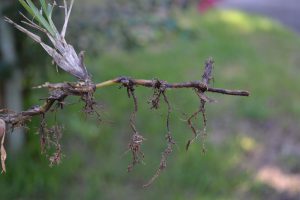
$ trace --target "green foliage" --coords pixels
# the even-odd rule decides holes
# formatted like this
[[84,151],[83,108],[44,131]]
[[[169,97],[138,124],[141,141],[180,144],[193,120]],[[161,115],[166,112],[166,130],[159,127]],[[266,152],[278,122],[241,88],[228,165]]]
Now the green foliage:
[[43,13],[39,11],[39,10],[34,4],[31,0],[19,0],[19,1],[29,14],[35,19],[53,36],[54,36],[58,33],[54,24],[51,17],[52,15],[53,5],[49,4],[47,8],[46,6],[46,0],[40,0],[40,3],[46,16],[46,19],[43,14]]

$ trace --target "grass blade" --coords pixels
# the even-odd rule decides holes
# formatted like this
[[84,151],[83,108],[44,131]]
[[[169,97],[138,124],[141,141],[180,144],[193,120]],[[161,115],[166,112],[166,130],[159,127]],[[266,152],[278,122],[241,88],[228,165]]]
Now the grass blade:
[[55,32],[51,27],[47,21],[42,14],[41,15],[39,11],[36,7],[32,2],[31,0],[26,0],[26,1],[34,14],[34,15],[37,19],[44,27],[44,28],[48,30],[50,34],[54,36],[55,34]]
[[46,16],[48,17],[49,14],[48,11],[47,7],[46,2],[45,0],[39,0],[43,10]]
[[47,8],[48,12],[48,17],[51,18],[52,18],[52,13],[54,6],[53,4],[53,6],[50,4],[49,3]]
[[35,15],[31,9],[25,1],[26,0],[19,0],[19,1],[24,8],[25,8],[28,13],[34,17]]

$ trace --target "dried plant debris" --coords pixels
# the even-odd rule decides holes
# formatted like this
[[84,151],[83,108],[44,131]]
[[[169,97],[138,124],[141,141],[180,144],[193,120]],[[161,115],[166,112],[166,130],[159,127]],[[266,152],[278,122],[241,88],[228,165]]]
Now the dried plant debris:
[[[48,97],[43,99],[44,103],[30,108],[19,113],[5,109],[0,109],[0,124],[1,160],[2,172],[6,171],[5,161],[7,156],[4,145],[6,132],[7,128],[23,127],[35,116],[41,116],[41,120],[39,132],[40,136],[41,151],[49,160],[51,166],[59,164],[63,156],[61,143],[62,133],[62,126],[55,125],[49,128],[45,117],[48,112],[64,109],[66,98],[70,96],[77,96],[85,104],[82,112],[87,115],[91,115],[95,114],[100,120],[100,115],[96,109],[97,105],[94,96],[96,90],[112,85],[118,84],[126,89],[128,97],[133,99],[134,109],[130,117],[129,122],[132,132],[128,148],[132,155],[132,161],[128,166],[128,171],[131,171],[136,164],[143,162],[144,155],[141,149],[143,143],[145,139],[137,130],[136,125],[136,121],[138,109],[138,99],[135,93],[136,85],[153,89],[153,94],[148,102],[151,106],[151,109],[158,109],[160,106],[161,97],[167,106],[166,131],[167,133],[165,137],[167,145],[161,156],[160,164],[153,177],[143,186],[146,187],[150,186],[167,166],[167,160],[176,144],[170,128],[170,117],[172,110],[167,94],[167,90],[184,88],[194,90],[199,100],[199,104],[197,109],[187,120],[187,124],[192,129],[193,137],[187,142],[186,149],[198,138],[202,135],[202,149],[205,153],[205,143],[207,120],[205,107],[206,103],[216,102],[207,96],[205,92],[212,92],[222,94],[240,96],[250,96],[249,92],[241,90],[232,90],[210,87],[210,83],[213,78],[212,74],[214,61],[210,58],[205,62],[204,71],[201,80],[176,83],[168,83],[167,81],[156,79],[151,80],[141,79],[135,79],[123,76],[102,82],[98,83],[93,83],[89,74],[84,64],[83,52],[77,54],[72,45],[68,44],[65,39],[68,23],[74,0],[71,0],[69,7],[66,1],[63,1],[63,5],[65,16],[63,28],[59,33],[52,19],[52,13],[57,3],[47,4],[47,0],[39,0],[40,4],[40,8],[36,7],[31,0],[19,0],[25,9],[31,15],[30,19],[21,13],[24,19],[21,22],[24,26],[39,31],[47,36],[51,44],[47,44],[36,34],[7,18],[5,20],[27,35],[42,46],[45,51],[52,57],[57,66],[73,76],[77,78],[77,82],[53,83],[47,83],[33,88],[36,89],[48,89],[49,93]],[[194,123],[198,116],[202,116],[202,130],[199,130]]]

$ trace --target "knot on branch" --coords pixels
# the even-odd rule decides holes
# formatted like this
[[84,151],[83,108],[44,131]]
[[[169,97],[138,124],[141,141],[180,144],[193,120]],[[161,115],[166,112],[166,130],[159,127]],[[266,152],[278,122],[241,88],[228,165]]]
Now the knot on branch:
[[135,90],[134,88],[135,84],[131,78],[129,77],[121,77],[119,80],[119,81],[122,85],[123,87],[127,88],[128,99],[129,98],[132,96],[134,96],[134,90]]
[[165,91],[167,87],[166,86],[167,82],[162,80],[154,79],[156,80],[153,80],[152,86],[153,88],[161,91],[162,92],[164,92]]
[[167,88],[166,81],[156,80],[158,79],[154,80],[153,81],[152,86],[154,91],[152,96],[149,100],[148,103],[152,104],[151,105],[151,109],[158,109],[159,107],[160,102],[160,98],[163,93],[164,95]]

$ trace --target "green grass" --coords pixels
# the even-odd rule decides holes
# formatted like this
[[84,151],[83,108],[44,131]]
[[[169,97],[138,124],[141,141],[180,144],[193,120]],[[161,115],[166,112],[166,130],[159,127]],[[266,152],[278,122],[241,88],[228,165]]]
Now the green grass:
[[[211,55],[216,61],[213,86],[218,87],[249,90],[252,94],[249,98],[218,95],[210,95],[219,102],[207,106],[209,123],[208,128],[207,155],[201,155],[201,142],[194,143],[188,153],[184,149],[186,141],[193,135],[183,120],[183,113],[190,114],[198,108],[198,101],[193,91],[187,90],[167,91],[174,110],[171,117],[171,128],[178,146],[170,158],[166,169],[151,188],[145,189],[141,187],[155,172],[165,145],[164,136],[166,132],[165,124],[166,106],[162,103],[159,111],[150,110],[147,101],[153,92],[149,89],[137,88],[139,111],[137,115],[137,128],[146,139],[143,149],[145,153],[145,165],[140,165],[131,173],[126,172],[127,165],[130,160],[130,153],[125,154],[130,134],[128,120],[133,107],[132,100],[127,98],[126,90],[115,87],[107,88],[97,91],[96,97],[103,106],[102,118],[104,122],[97,126],[94,119],[85,120],[80,111],[80,105],[71,105],[64,111],[65,115],[58,115],[58,121],[65,125],[65,161],[58,167],[48,168],[40,155],[26,155],[39,150],[25,150],[23,159],[15,161],[7,160],[8,174],[1,178],[0,187],[7,198],[23,197],[21,199],[39,198],[41,194],[47,199],[62,197],[69,199],[207,199],[235,199],[238,192],[246,187],[250,191],[256,191],[251,172],[244,171],[239,167],[245,155],[240,146],[240,139],[233,133],[228,133],[228,137],[220,144],[215,144],[212,139],[218,130],[211,125],[228,118],[237,123],[243,119],[259,123],[275,118],[288,117],[295,119],[300,116],[300,107],[298,102],[300,95],[299,64],[300,41],[299,37],[279,25],[261,17],[256,17],[233,11],[214,11],[202,16],[192,11],[184,14],[178,14],[179,26],[191,28],[196,36],[191,38],[180,35],[171,35],[163,41],[129,53],[113,50],[104,53],[99,57],[87,57],[87,63],[95,81],[98,82],[122,75],[148,79],[157,78],[173,82],[177,82],[201,79],[204,61]],[[38,136],[30,137],[32,143],[38,143]],[[230,132],[234,128],[229,128],[222,132]],[[64,80],[66,76],[62,76],[58,79]],[[227,128],[236,124],[227,124]],[[74,98],[69,102],[77,102]]]

